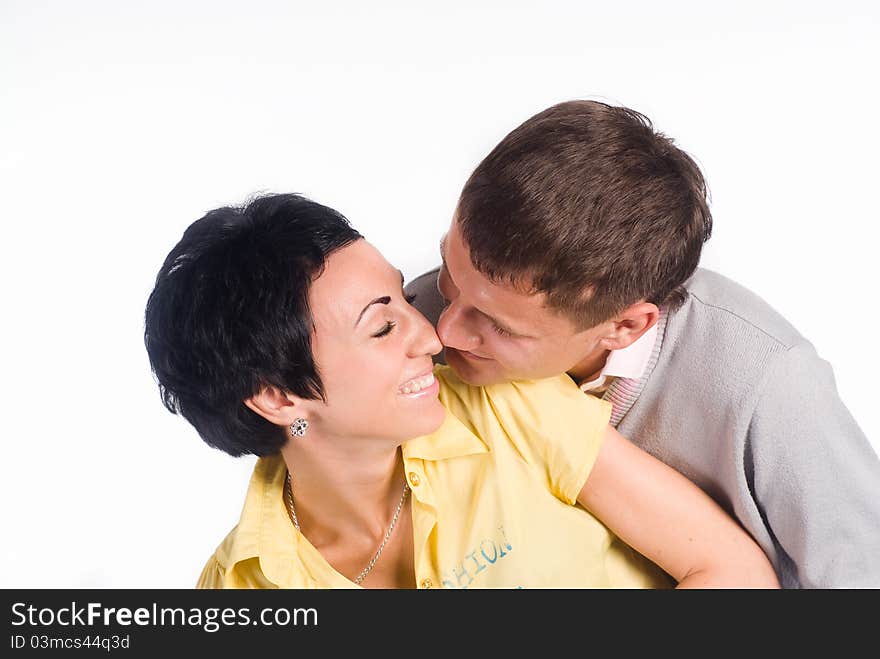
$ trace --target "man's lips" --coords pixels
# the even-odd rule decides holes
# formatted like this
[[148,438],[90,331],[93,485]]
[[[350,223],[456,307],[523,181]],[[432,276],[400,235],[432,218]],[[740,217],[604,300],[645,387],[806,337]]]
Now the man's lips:
[[492,361],[490,358],[484,357],[468,351],[464,351],[459,349],[446,347],[446,351],[452,351],[458,354],[467,359],[475,361]]

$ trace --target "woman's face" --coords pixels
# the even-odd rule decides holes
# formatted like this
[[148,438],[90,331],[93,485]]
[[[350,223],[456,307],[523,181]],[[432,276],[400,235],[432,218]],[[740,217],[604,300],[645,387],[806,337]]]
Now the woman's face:
[[309,302],[314,322],[312,348],[325,393],[326,405],[316,400],[309,407],[309,420],[323,436],[377,437],[402,441],[434,431],[442,423],[445,412],[438,399],[438,384],[432,374],[432,356],[442,349],[432,325],[404,299],[401,273],[389,264],[375,248],[364,240],[359,240],[329,255],[323,273],[310,285]]

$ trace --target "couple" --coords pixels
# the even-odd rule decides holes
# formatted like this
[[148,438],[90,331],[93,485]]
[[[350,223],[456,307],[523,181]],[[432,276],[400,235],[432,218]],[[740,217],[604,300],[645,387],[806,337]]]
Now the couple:
[[[830,369],[788,324],[753,295],[717,275],[695,269],[711,225],[702,177],[693,162],[635,112],[590,101],[557,105],[523,123],[495,148],[467,181],[442,248],[443,266],[401,290],[401,276],[334,211],[294,195],[263,197],[240,209],[217,209],[192,225],[164,263],[147,307],[145,341],[167,407],[189,419],[207,443],[231,454],[259,455],[240,522],[209,560],[198,583],[204,587],[592,587],[681,586],[877,587],[880,472],[877,457],[836,395]],[[409,301],[435,321],[450,367],[430,365],[442,348],[432,327]]]

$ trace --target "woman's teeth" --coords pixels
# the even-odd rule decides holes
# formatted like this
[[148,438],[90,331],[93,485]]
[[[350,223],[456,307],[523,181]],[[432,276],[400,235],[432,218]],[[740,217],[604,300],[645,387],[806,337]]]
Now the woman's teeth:
[[403,384],[399,389],[399,393],[406,394],[416,393],[430,386],[434,383],[434,376],[432,373],[421,377],[413,379]]

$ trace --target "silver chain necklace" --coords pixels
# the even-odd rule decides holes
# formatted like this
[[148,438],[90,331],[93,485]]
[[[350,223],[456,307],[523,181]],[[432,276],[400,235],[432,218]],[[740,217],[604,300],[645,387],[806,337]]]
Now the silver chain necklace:
[[[409,491],[408,483],[404,481],[403,491],[399,502],[393,516],[390,524],[378,549],[369,563],[354,580],[354,583],[359,585],[366,577],[373,568],[390,537],[395,526]],[[301,532],[300,525],[295,511],[292,490],[292,479],[289,470],[286,477],[285,497],[288,510],[293,523],[296,529]]]

